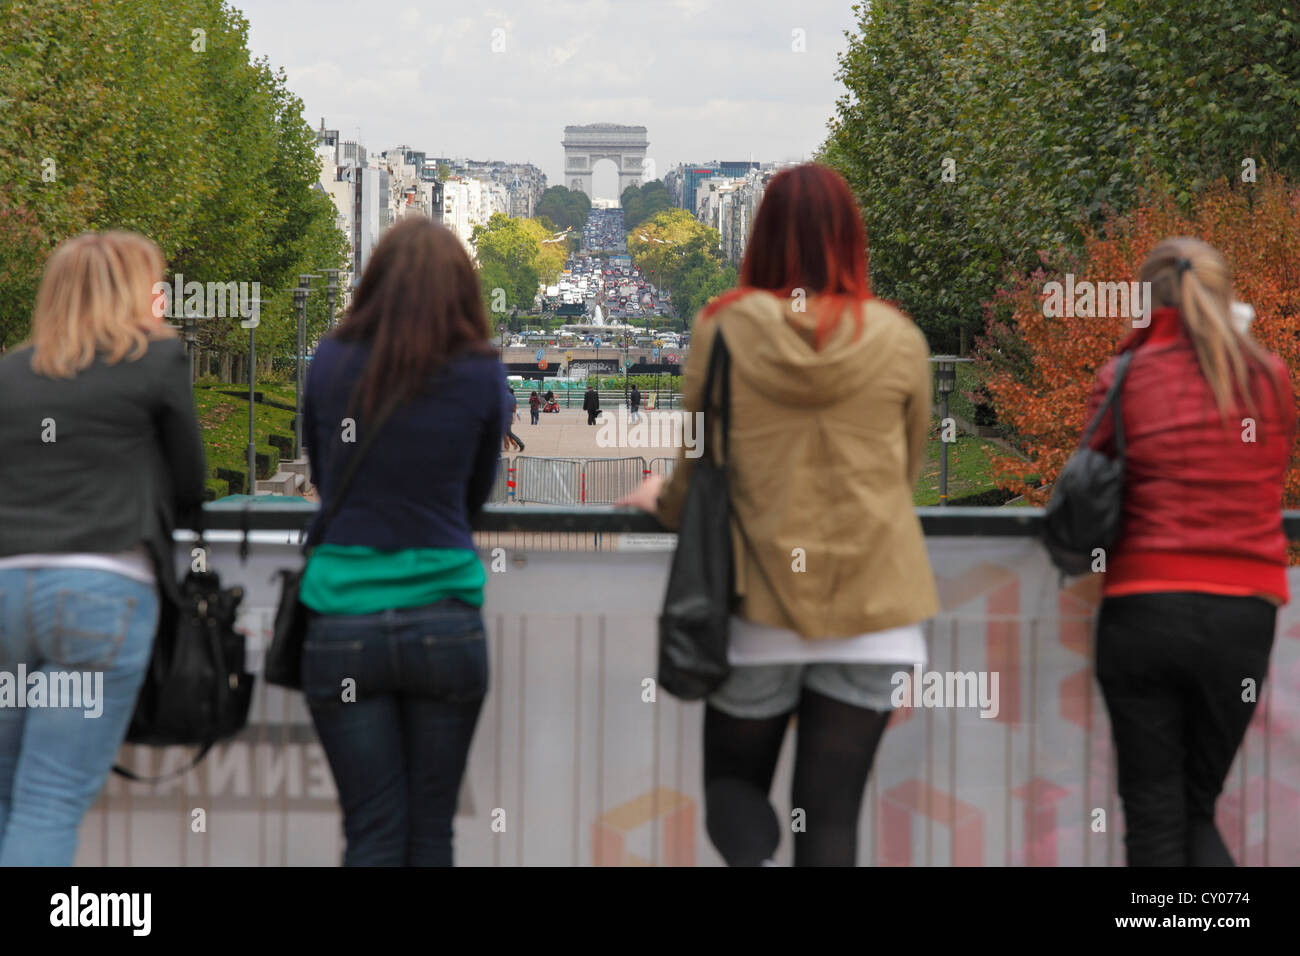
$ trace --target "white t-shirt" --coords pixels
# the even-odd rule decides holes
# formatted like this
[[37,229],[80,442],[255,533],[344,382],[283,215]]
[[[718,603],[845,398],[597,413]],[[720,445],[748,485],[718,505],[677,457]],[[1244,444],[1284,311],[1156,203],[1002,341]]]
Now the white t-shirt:
[[927,662],[927,652],[921,625],[914,624],[842,638],[813,640],[805,640],[794,631],[762,624],[732,616],[728,657],[731,665],[809,663],[820,662],[914,664],[924,666]]
[[0,559],[0,570],[43,568],[67,568],[100,570],[119,574],[150,585],[156,585],[156,575],[152,561],[144,547],[141,545],[127,551],[116,553],[62,553],[17,555]]

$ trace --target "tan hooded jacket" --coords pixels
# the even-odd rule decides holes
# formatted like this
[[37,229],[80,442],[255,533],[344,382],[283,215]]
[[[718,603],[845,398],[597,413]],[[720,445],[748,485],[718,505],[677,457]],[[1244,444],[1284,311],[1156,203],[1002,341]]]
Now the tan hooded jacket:
[[[727,342],[732,361],[729,480],[739,617],[796,631],[805,639],[844,637],[919,622],[937,613],[938,601],[920,524],[912,504],[912,490],[925,458],[931,390],[927,343],[918,327],[900,311],[876,299],[863,304],[863,332],[855,340],[852,316],[846,312],[820,352],[811,345],[819,301],[809,298],[804,311],[795,311],[791,300],[763,291],[749,291],[695,322],[683,384],[685,410],[699,412],[713,339],[720,329]],[[677,528],[694,461],[683,450],[659,498],[657,516],[666,527]],[[705,417],[704,454],[714,453],[716,414]]]

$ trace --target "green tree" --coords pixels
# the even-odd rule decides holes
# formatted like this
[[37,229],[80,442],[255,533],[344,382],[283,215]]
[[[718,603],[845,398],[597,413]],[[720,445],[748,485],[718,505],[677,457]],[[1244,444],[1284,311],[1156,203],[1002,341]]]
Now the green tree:
[[672,208],[672,204],[665,184],[660,180],[654,180],[647,183],[628,186],[621,195],[620,202],[624,212],[624,227],[629,230],[662,211]]
[[[0,265],[0,345],[25,336],[44,258],[57,242],[86,229],[128,228],[149,236],[161,246],[171,271],[198,282],[259,282],[263,299],[261,347],[290,355],[295,347],[290,293],[298,274],[344,265],[344,239],[334,226],[334,206],[319,192],[314,133],[302,118],[302,103],[288,92],[284,76],[248,54],[248,21],[221,0],[142,0],[108,4],[85,0],[31,0],[0,6]],[[246,350],[246,337],[234,317],[201,325],[200,348],[218,353],[224,374]]]
[[1100,223],[1108,211],[1130,209],[1147,185],[1167,190],[1185,203],[1215,180],[1241,175],[1245,160],[1294,176],[1300,163],[1300,130],[1294,120],[1300,99],[1300,11],[1263,0],[1234,4],[1196,0],[1174,4],[1133,0],[1065,0],[1051,6],[1004,0],[875,0],[857,5],[858,27],[840,61],[839,77],[845,87],[820,158],[843,171],[859,198],[868,231],[873,288],[882,296],[897,301],[921,323],[935,348],[952,349],[983,327],[983,304],[1012,278],[1045,263],[1059,266],[1079,251],[1085,231]]
[[541,274],[538,264],[541,250],[537,232],[520,220],[496,212],[486,225],[476,226],[471,237],[479,267],[480,284],[489,312],[499,314],[513,309],[532,310],[539,287]]
[[634,262],[654,284],[669,291],[681,322],[686,322],[711,298],[736,284],[736,269],[723,263],[720,253],[720,236],[717,230],[705,226],[684,210],[668,209],[628,231],[628,248]]
[[580,230],[585,223],[591,206],[590,199],[583,192],[571,190],[563,186],[553,186],[545,190],[536,208],[536,216],[545,218],[560,231],[569,228]]

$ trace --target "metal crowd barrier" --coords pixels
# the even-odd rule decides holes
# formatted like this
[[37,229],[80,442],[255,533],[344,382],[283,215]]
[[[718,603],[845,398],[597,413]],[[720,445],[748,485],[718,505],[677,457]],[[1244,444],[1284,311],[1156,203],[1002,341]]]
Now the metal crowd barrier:
[[517,456],[502,459],[490,501],[495,504],[507,502],[558,505],[609,504],[636,490],[646,475],[652,474],[671,475],[674,458],[656,458],[649,462],[640,456],[611,459],[569,459]]
[[583,460],[517,456],[513,460],[516,480],[515,501],[540,504],[571,505],[581,502]]
[[610,504],[635,490],[643,480],[646,470],[646,460],[638,456],[614,459],[597,459],[587,460],[583,462],[581,499],[582,503]]
[[514,466],[509,458],[503,456],[499,459],[499,463],[493,486],[488,498],[488,502],[494,504],[508,503],[513,489]]
[[660,475],[667,477],[672,475],[675,465],[676,457],[659,457],[652,459],[649,463],[649,467],[646,474],[653,474]]

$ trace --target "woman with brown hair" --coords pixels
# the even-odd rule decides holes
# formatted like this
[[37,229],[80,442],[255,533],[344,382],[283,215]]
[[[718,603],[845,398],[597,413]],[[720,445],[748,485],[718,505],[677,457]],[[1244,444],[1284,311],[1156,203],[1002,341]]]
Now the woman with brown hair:
[[[1286,541],[1281,522],[1283,479],[1294,449],[1297,416],[1286,366],[1233,322],[1231,276],[1222,254],[1199,239],[1180,237],[1163,240],[1152,249],[1138,276],[1151,290],[1144,321],[1120,346],[1119,353],[1134,352],[1121,385],[1125,456],[1123,510],[1118,538],[1108,554],[1097,626],[1096,672],[1109,711],[1116,750],[1128,865],[1232,865],[1232,859],[1215,825],[1215,804],[1253,714],[1268,667],[1278,607],[1287,602]],[[1088,420],[1094,417],[1116,374],[1116,358],[1098,371]],[[1114,455],[1115,431],[1110,415],[1100,422],[1089,446]]]
[[0,360],[0,670],[41,675],[50,688],[80,681],[82,703],[45,700],[41,706],[0,706],[0,866],[71,865],[75,856],[78,826],[100,790],[125,735],[148,664],[160,614],[169,618],[179,597],[172,556],[172,529],[185,513],[202,503],[205,481],[203,448],[194,410],[189,362],[183,345],[162,322],[164,301],[155,290],[163,278],[164,260],[158,246],[141,235],[115,231],[84,234],[63,242],[50,256],[37,297],[30,339]]
[[[312,612],[303,653],[304,692],[338,789],[344,815],[347,865],[452,865],[452,815],[489,676],[482,613],[485,573],[475,551],[469,521],[490,494],[507,419],[505,370],[489,341],[489,328],[474,268],[454,234],[429,220],[412,216],[386,232],[370,259],[347,317],[315,353],[306,389],[305,414],[313,478],[324,510],[332,505],[346,470],[356,468],[336,512],[307,561],[299,597]],[[372,442],[358,460],[353,458],[368,437]]]

